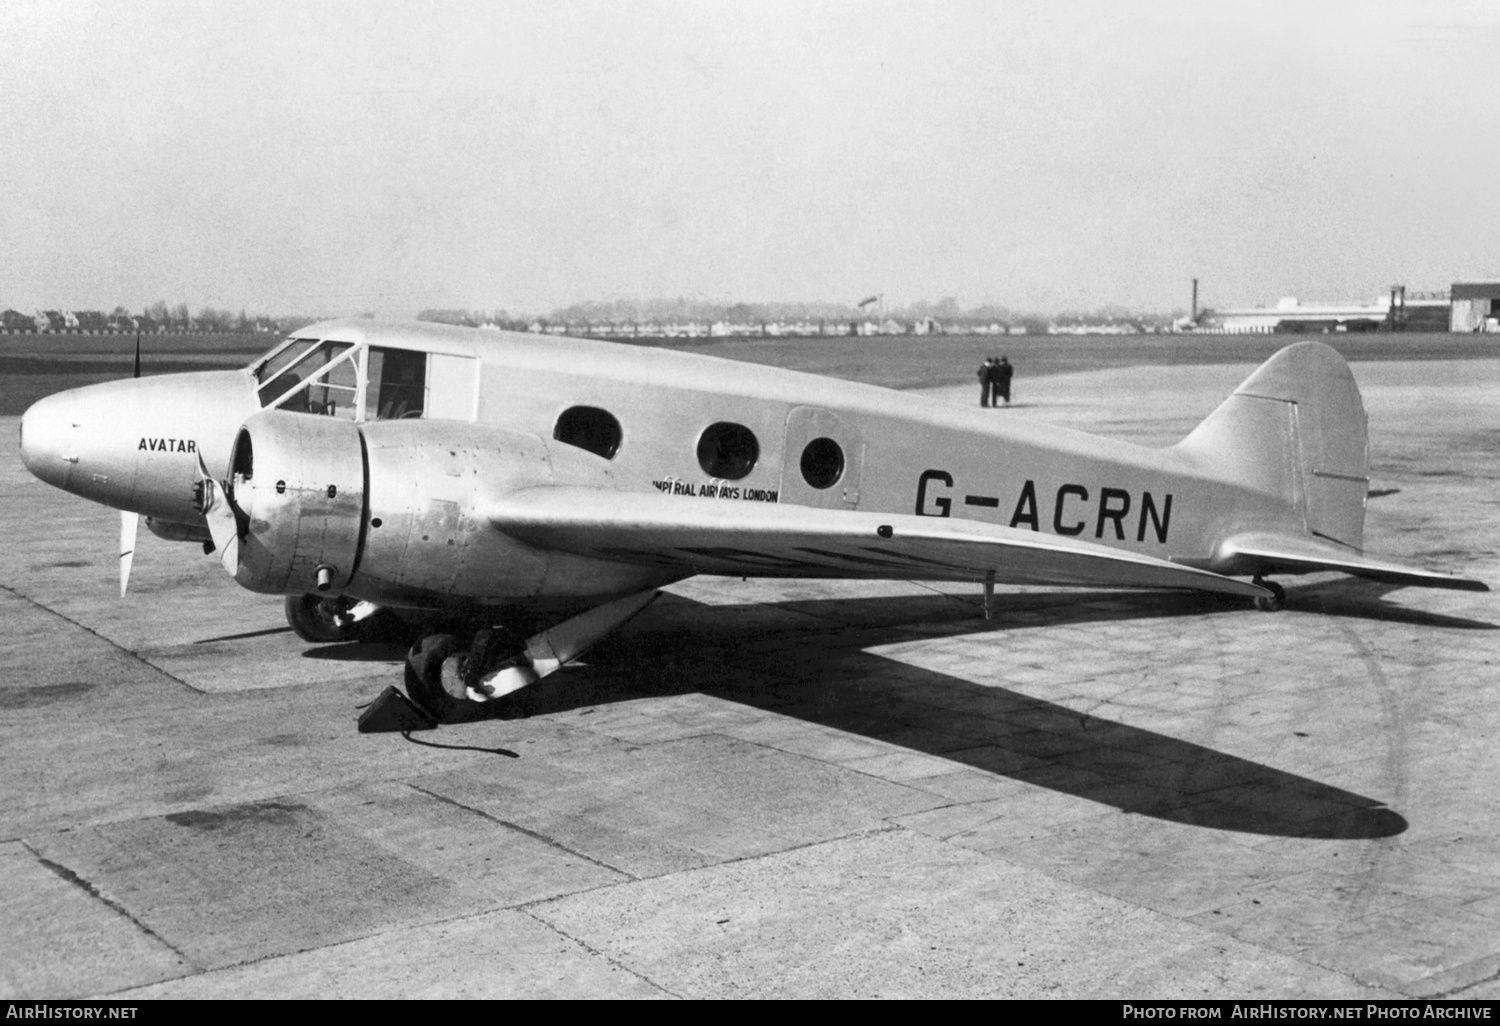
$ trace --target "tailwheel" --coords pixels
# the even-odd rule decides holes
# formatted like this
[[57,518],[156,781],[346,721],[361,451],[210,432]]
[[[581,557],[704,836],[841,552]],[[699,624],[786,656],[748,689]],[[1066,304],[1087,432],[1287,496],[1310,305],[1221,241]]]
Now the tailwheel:
[[1283,610],[1286,604],[1286,593],[1284,588],[1276,582],[1265,580],[1257,576],[1252,582],[1269,591],[1271,595],[1255,599],[1256,609],[1267,612],[1275,612]]
[[470,654],[451,633],[422,636],[409,650],[404,675],[408,696],[441,723],[463,723],[491,717],[495,713],[488,703],[476,701],[468,697],[466,679]]

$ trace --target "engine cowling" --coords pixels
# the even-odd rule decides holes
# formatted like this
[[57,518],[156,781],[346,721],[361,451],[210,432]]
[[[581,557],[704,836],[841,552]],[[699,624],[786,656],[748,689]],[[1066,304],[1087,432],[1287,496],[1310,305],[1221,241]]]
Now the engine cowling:
[[245,420],[231,449],[229,494],[239,525],[240,544],[236,581],[252,591],[281,594],[344,590],[353,575],[359,557],[364,521],[366,475],[360,431],[354,423],[330,418],[265,409]]
[[453,421],[395,420],[366,424],[363,429],[369,475],[369,517],[364,554],[352,588],[361,595],[395,603],[464,600],[501,602],[535,595],[545,577],[549,555],[497,531],[486,516],[487,498],[516,488],[553,483],[555,475],[547,444],[536,435],[492,426]]

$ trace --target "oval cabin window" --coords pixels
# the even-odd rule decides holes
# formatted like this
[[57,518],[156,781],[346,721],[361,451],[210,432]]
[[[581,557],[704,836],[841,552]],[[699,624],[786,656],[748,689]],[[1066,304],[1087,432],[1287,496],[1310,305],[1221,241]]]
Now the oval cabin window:
[[622,439],[622,429],[617,419],[607,411],[596,407],[578,406],[567,409],[557,420],[553,435],[554,439],[585,450],[611,460],[617,452]]
[[705,429],[698,442],[697,455],[701,467],[709,476],[730,480],[738,480],[748,475],[757,464],[759,453],[758,441],[751,430],[742,425],[726,422],[718,422]]
[[801,471],[805,481],[812,487],[820,490],[830,488],[840,480],[844,472],[845,460],[843,450],[835,440],[825,437],[820,437],[808,443],[803,452],[800,464]]

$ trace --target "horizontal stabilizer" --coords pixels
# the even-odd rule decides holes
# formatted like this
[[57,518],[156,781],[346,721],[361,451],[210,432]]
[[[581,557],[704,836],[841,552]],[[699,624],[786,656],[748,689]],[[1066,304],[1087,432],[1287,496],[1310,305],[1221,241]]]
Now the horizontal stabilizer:
[[674,496],[572,487],[543,487],[514,492],[487,511],[497,529],[533,545],[606,560],[657,567],[686,576],[699,573],[729,576],[971,581],[993,580],[1005,584],[1200,590],[1255,598],[1268,594],[1256,585],[1143,555],[1061,537],[966,520]]
[[1472,591],[1489,591],[1489,587],[1483,582],[1370,559],[1352,551],[1314,539],[1290,537],[1277,534],[1252,532],[1234,536],[1220,545],[1216,564],[1234,567],[1233,572],[1268,574],[1337,571],[1386,583]]

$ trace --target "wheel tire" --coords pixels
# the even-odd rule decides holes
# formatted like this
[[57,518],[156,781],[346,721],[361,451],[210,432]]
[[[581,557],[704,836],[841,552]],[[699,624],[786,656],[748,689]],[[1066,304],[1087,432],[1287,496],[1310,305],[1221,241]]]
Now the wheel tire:
[[424,636],[409,650],[405,672],[405,683],[409,697],[441,723],[463,723],[491,717],[492,711],[487,703],[476,702],[466,698],[462,672],[468,655],[451,633]]
[[299,596],[287,596],[284,602],[284,610],[287,621],[298,637],[311,643],[325,644],[349,640],[349,634],[338,623],[334,616],[335,598],[309,593]]

